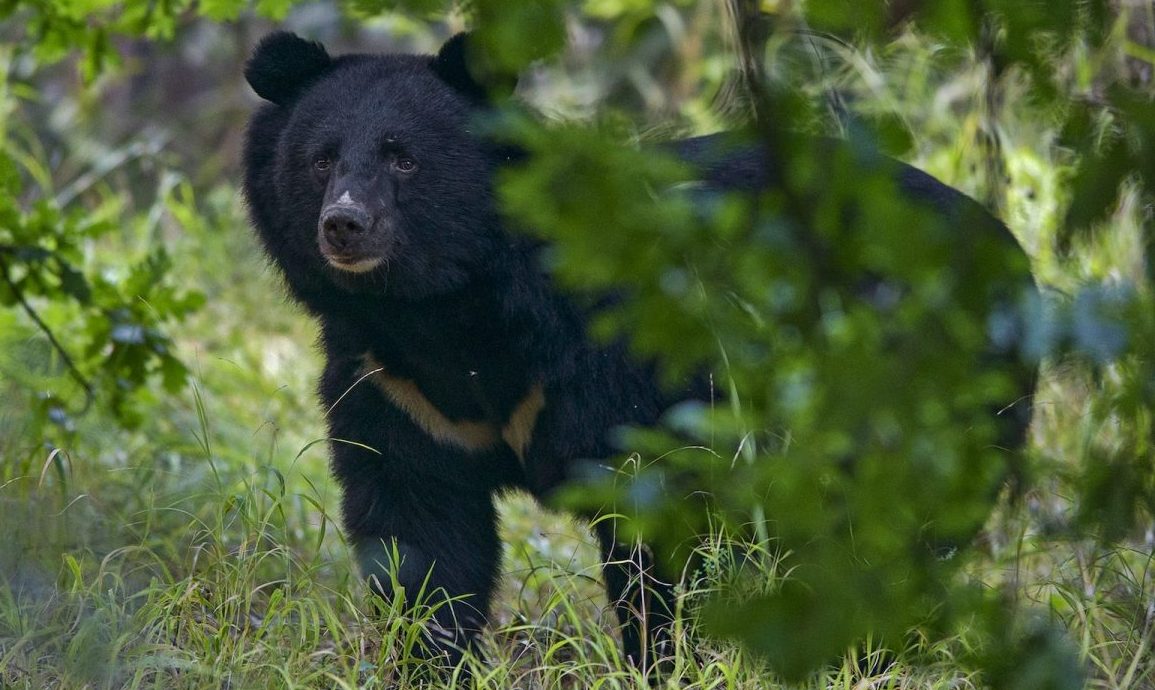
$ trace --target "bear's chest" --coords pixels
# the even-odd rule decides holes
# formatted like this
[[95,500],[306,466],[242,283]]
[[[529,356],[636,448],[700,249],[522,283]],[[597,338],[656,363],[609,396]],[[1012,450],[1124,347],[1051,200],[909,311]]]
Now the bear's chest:
[[357,376],[371,382],[393,406],[400,410],[435,442],[472,452],[496,449],[506,443],[520,458],[529,444],[534,424],[545,403],[540,377],[517,345],[521,341],[491,316],[497,309],[478,296],[423,300],[419,303],[350,304],[348,318],[329,327],[326,338],[334,348],[339,348],[361,361]]
[[[434,386],[396,373],[367,352],[362,358],[360,377],[368,378],[387,399],[436,442],[470,452],[489,451],[505,443],[522,462],[531,441],[537,418],[545,404],[544,389],[539,381],[526,386],[511,404],[497,403],[487,395],[477,372],[467,372],[464,377],[443,376],[436,379],[440,385]],[[442,390],[456,382],[457,390]],[[475,414],[458,414],[463,411]],[[431,395],[431,390],[441,395]]]
[[395,320],[387,330],[368,340],[366,350],[390,376],[410,383],[431,406],[448,419],[455,421],[499,422],[507,418],[524,397],[532,381],[526,363],[514,353],[508,338],[490,331],[485,324],[456,322],[437,314],[429,314],[424,318]]

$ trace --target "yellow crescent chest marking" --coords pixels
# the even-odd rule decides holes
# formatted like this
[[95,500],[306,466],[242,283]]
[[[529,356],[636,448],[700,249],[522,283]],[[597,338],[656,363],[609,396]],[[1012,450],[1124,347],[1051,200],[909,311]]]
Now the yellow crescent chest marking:
[[362,375],[368,375],[380,391],[409,417],[420,428],[437,442],[474,452],[491,449],[503,441],[509,445],[520,461],[524,462],[524,455],[530,443],[537,418],[545,403],[544,391],[540,383],[534,385],[513,410],[504,426],[500,427],[493,423],[478,421],[454,421],[447,418],[421,391],[413,381],[391,375],[371,355],[365,355]]
[[513,410],[506,424],[501,431],[501,436],[514,452],[523,465],[525,461],[525,454],[529,447],[538,416],[546,403],[542,384],[538,383],[533,385],[529,392]]

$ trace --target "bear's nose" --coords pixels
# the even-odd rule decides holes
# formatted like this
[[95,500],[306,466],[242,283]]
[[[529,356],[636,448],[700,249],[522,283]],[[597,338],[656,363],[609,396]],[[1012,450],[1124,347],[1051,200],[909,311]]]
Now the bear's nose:
[[358,236],[364,234],[370,225],[370,220],[368,214],[358,206],[344,205],[330,207],[323,212],[320,222],[321,230],[325,240],[335,249],[340,250],[347,248],[351,241]]

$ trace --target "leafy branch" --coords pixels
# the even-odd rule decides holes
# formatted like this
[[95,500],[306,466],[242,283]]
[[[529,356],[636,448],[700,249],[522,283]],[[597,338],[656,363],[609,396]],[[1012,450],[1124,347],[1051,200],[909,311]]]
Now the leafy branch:
[[95,396],[93,385],[78,368],[72,357],[50,327],[44,321],[34,307],[29,303],[20,287],[13,281],[9,273],[8,261],[3,255],[14,251],[12,247],[0,246],[0,277],[17,303],[47,339],[53,348],[59,355],[67,368],[71,376],[83,389],[85,398],[83,406],[74,414],[84,414],[90,408]]

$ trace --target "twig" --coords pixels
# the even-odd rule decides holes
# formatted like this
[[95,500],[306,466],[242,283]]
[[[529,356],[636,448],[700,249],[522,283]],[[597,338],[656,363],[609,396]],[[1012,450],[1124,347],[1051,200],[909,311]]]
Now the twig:
[[[771,29],[768,16],[762,12],[759,0],[727,0],[726,6],[733,24],[737,55],[743,88],[749,101],[753,130],[761,143],[768,166],[779,165],[792,156],[797,147],[789,144],[791,137],[783,127],[781,108],[776,108],[776,99],[769,86],[764,63],[766,47]],[[816,276],[836,276],[829,252],[815,232],[795,231],[792,236],[807,256]],[[786,215],[799,220],[810,218],[808,202],[784,177],[779,190],[784,194]]]
[[771,117],[769,96],[766,91],[766,79],[764,63],[765,48],[770,34],[768,18],[761,12],[759,0],[728,0],[727,4],[733,25],[740,76],[755,125],[760,126]]
[[8,264],[3,252],[0,252],[0,278],[12,293],[15,299],[49,341],[52,347],[57,351],[72,377],[82,388],[85,394],[85,400],[84,404],[77,414],[83,414],[90,408],[95,396],[94,390],[90,382],[79,370],[74,361],[47,324],[43,320],[35,309],[27,300],[22,292],[12,279],[9,273]]

